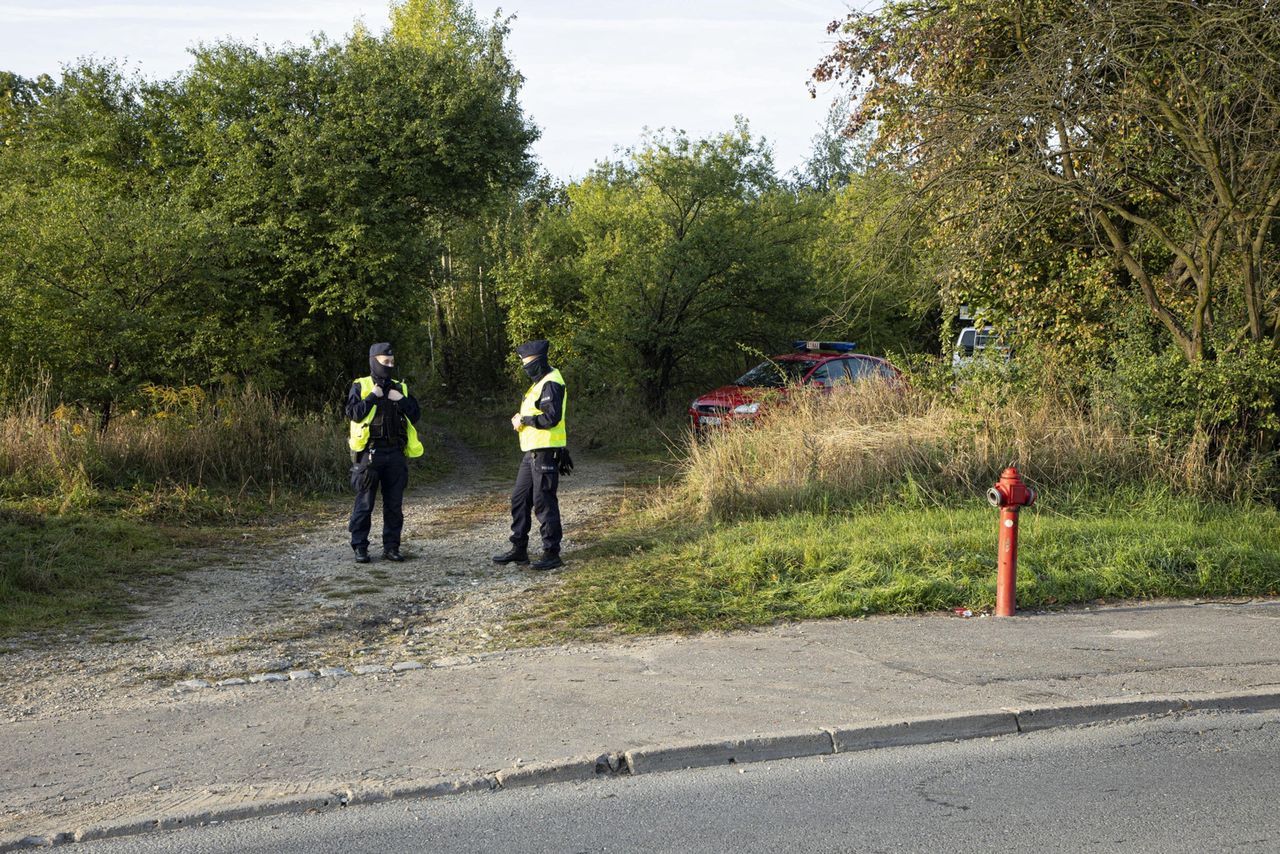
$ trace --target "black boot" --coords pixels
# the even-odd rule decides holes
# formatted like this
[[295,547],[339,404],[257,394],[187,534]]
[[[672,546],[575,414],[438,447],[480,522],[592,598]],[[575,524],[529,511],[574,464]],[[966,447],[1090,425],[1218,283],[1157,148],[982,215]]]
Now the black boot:
[[559,553],[554,553],[544,552],[539,560],[535,561],[530,565],[533,570],[549,570],[563,566],[563,562],[560,557]]
[[382,558],[385,560],[396,562],[401,562],[406,559],[400,554],[398,547],[383,549]]
[[493,562],[499,564],[507,564],[511,563],[526,564],[529,562],[527,547],[514,546],[505,553],[493,556]]
[[370,562],[370,558],[368,553],[367,546],[361,545],[353,546],[355,557],[355,561],[362,564]]

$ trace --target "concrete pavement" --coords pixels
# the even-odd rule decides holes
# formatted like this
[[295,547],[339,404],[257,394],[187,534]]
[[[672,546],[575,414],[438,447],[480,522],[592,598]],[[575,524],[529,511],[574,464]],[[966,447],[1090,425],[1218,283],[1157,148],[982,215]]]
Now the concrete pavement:
[[1251,710],[1280,705],[1280,600],[1248,602],[1158,603],[993,619],[943,615],[802,623],[731,634],[498,653],[461,665],[373,676],[263,684],[189,692],[165,687],[144,703],[0,725],[0,849],[133,832],[194,822],[375,800],[695,765],[993,734],[1203,706]]

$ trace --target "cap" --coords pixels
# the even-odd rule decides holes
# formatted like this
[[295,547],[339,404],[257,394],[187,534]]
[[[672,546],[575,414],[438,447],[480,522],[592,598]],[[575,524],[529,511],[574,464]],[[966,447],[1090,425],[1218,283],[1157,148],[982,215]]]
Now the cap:
[[531,340],[520,345],[515,348],[516,353],[523,358],[534,356],[543,356],[547,355],[549,348],[549,342],[546,340]]
[[392,344],[388,342],[381,342],[370,345],[369,353],[370,357],[382,355],[390,356],[394,354]]

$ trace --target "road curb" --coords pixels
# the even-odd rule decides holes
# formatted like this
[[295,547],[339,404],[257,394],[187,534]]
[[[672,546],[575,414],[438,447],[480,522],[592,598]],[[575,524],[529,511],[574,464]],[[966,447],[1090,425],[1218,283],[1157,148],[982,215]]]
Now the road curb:
[[596,778],[847,753],[866,750],[1000,736],[1191,711],[1263,712],[1280,709],[1280,688],[1218,693],[1102,700],[950,714],[882,722],[708,740],[677,742],[529,763],[487,774],[458,778],[431,778],[233,802],[219,802],[216,795],[197,800],[195,805],[161,812],[43,833],[0,836],[0,853],[260,817],[335,809],[357,804],[436,797],[562,782],[580,782]]
[[[1066,726],[1079,726],[1104,721],[1135,717],[1156,716],[1189,710],[1191,706],[1188,698],[1167,696],[1150,698],[1083,702],[1015,709],[1008,710],[1015,715],[1019,731],[1024,733]],[[1219,708],[1207,705],[1203,708]]]
[[820,755],[829,755],[835,752],[830,732],[822,729],[797,732],[743,737],[712,741],[692,741],[631,749],[623,752],[630,774],[651,773],[724,764],[737,764]]
[[1017,716],[1011,711],[1003,710],[994,712],[965,713],[909,719],[894,723],[863,725],[829,729],[837,754],[896,746],[903,746],[987,737],[1018,733],[1019,729]]
[[1194,710],[1215,709],[1229,711],[1266,711],[1280,709],[1280,690],[1268,688],[1249,691],[1232,692],[1209,695],[1191,695],[1186,698],[1190,708]]
[[0,838],[0,853],[79,842],[116,838],[185,827],[211,825],[252,818],[311,812],[339,808],[358,803],[375,803],[388,800],[432,798],[493,789],[498,786],[493,775],[457,779],[433,778],[396,784],[349,787],[349,789],[272,797],[253,800],[220,801],[216,796],[209,796],[198,806],[145,814],[86,825],[74,831],[61,831]]
[[154,816],[145,815],[85,826],[68,835],[71,841],[79,842],[113,838],[156,830],[169,830],[212,823],[292,813],[315,811],[342,804],[342,794],[335,792],[265,798],[261,800],[231,804],[220,804],[215,801],[202,808],[182,809]]
[[351,787],[345,792],[346,798],[340,806],[383,802],[391,800],[433,798],[495,789],[497,785],[494,775],[478,775],[464,778],[430,778],[390,784],[377,784]]
[[615,773],[619,767],[616,755],[611,754],[577,756],[556,760],[534,762],[499,771],[495,776],[499,787],[504,788],[539,785],[546,783],[571,782],[594,779],[597,775]]

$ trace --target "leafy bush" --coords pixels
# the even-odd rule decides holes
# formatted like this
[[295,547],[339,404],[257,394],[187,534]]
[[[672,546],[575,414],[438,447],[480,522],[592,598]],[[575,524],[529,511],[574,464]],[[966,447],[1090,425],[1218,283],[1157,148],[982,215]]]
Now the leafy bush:
[[1150,324],[1130,316],[1121,323],[1121,331],[1112,348],[1113,364],[1093,374],[1093,404],[1128,430],[1161,446],[1180,459],[1185,474],[1195,480],[1216,484],[1215,490],[1275,498],[1280,485],[1276,478],[1276,445],[1280,432],[1280,350],[1271,342],[1219,341],[1212,357],[1188,364],[1176,348],[1164,344]]

